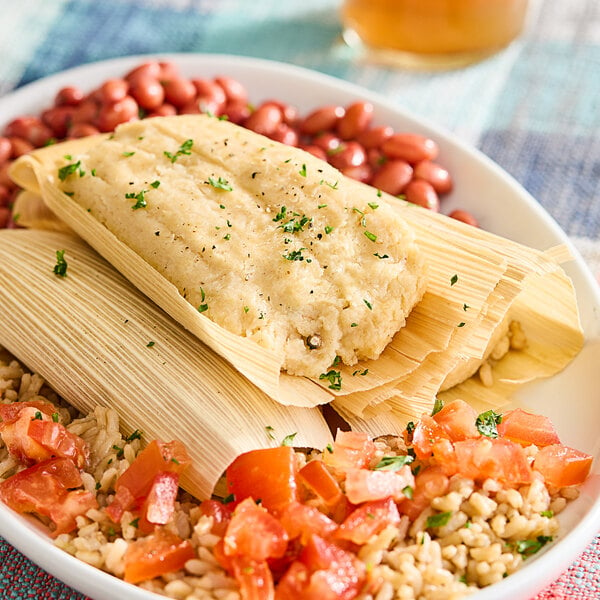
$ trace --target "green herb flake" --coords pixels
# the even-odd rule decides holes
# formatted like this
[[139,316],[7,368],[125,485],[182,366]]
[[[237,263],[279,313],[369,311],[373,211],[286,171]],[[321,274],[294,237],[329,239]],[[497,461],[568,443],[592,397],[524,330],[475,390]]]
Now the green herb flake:
[[282,441],[281,442],[281,446],[293,446],[293,441],[297,434],[297,432],[295,432],[284,437]]
[[36,411],[32,420],[42,420],[42,413],[40,411]]
[[450,285],[453,286],[457,283],[458,279],[458,276],[459,275],[455,274],[451,277],[450,281]]
[[300,248],[300,249],[292,251],[288,251],[287,253],[282,255],[283,258],[289,261],[302,261],[306,259],[302,256],[302,251],[307,249],[305,248]]
[[112,448],[114,450],[117,452],[117,458],[121,458],[123,456],[124,452],[123,448],[117,445],[113,445]]
[[497,425],[502,422],[502,415],[495,412],[495,411],[491,409],[478,415],[475,424],[480,434],[492,438],[497,438],[498,436]]
[[379,188],[377,191],[377,197],[381,198],[382,196],[382,192]]
[[471,307],[468,304],[464,303],[463,304],[463,311],[467,312],[466,311]]
[[319,209],[320,209],[324,208],[328,206],[327,204],[320,204],[316,207]]
[[380,259],[384,259],[389,258],[389,256],[388,254],[384,254],[382,255],[378,253],[374,253],[374,257],[375,256]]
[[379,206],[380,205],[374,202],[369,202],[368,205],[372,210],[376,210]]
[[402,489],[402,493],[403,493],[405,497],[411,500],[413,499],[414,491],[413,487],[409,485],[407,485]]
[[554,516],[554,512],[551,510],[545,510],[540,512],[540,516],[546,517],[547,518],[551,518]]
[[100,489],[101,488],[101,484],[100,482],[96,482],[95,487],[95,489],[96,491]]
[[392,471],[394,472],[399,470],[405,465],[411,464],[414,460],[413,456],[407,455],[400,455],[396,456],[383,456],[379,462],[375,465],[374,470],[387,471]]
[[137,439],[141,439],[142,433],[139,429],[137,429],[129,435],[126,439],[125,441],[129,443]]
[[96,177],[97,173],[96,169],[94,167],[91,171],[91,175],[94,177]]
[[433,410],[432,408],[431,416],[433,416],[436,414],[443,408],[444,404],[443,400],[440,400],[442,399],[436,397],[434,403]]
[[301,168],[299,172],[300,175],[304,177],[308,176],[307,175],[307,171],[306,164],[302,164]]
[[146,347],[150,348],[154,346],[155,344],[155,342],[153,341],[149,341],[146,346]]
[[153,189],[157,189],[160,185],[162,183],[158,180],[154,180],[150,185]]
[[275,222],[278,222],[286,218],[287,212],[287,208],[286,206],[282,206],[278,213],[276,215],[272,220]]
[[324,228],[325,234],[329,234],[335,229],[332,226],[326,225]]
[[204,291],[203,288],[200,288],[201,297],[201,301],[202,303],[198,308],[198,312],[202,313],[208,310],[208,304],[204,302],[206,296]]
[[427,518],[425,528],[435,528],[443,526],[447,524],[452,516],[452,512],[448,511],[449,512],[444,512],[433,515]]
[[67,262],[64,257],[65,250],[56,250],[56,263],[53,269],[54,274],[60,277],[67,277],[67,270],[68,266]]
[[59,413],[55,412],[53,412],[51,417],[53,422],[58,423],[59,421]]
[[525,558],[526,558],[536,553],[544,546],[549,542],[553,540],[553,536],[549,536],[539,535],[536,539],[532,540],[520,540],[515,543],[515,550]]
[[352,323],[351,323],[350,327],[357,327],[358,325],[358,324],[354,322]]
[[137,528],[138,528],[139,522],[139,518],[140,517],[136,518],[129,523],[129,525],[134,527]]
[[243,307],[244,313],[248,313],[250,309],[248,306],[245,306]]
[[327,443],[326,449],[328,453],[333,453],[333,447],[331,443],[329,443],[328,445]]
[[216,189],[220,189],[226,191],[232,191],[233,188],[225,178],[219,177],[215,179],[214,177],[209,177],[207,183]]
[[[78,162],[71,163],[58,169],[58,176],[60,181],[65,181],[65,179],[79,170],[81,165],[81,161],[76,161]],[[71,158],[69,155],[69,159]]]
[[460,328],[464,327],[466,324],[465,322],[461,322],[459,323],[458,323],[457,327]]
[[332,369],[326,373],[322,373],[319,377],[320,380],[328,380],[329,384],[328,388],[335,390],[340,390],[342,385],[342,377],[340,372]]
[[227,504],[231,503],[235,501],[235,497],[233,493],[232,493],[227,496],[223,498],[222,502],[223,504]]
[[265,430],[269,439],[274,440],[275,438],[273,432],[274,432],[274,428],[272,426],[268,425],[266,427],[265,425]]
[[415,428],[416,427],[414,422],[413,421],[409,421],[406,426],[406,430],[409,435],[410,435],[414,432]]
[[192,139],[188,139],[182,143],[178,150],[173,154],[169,152],[165,151],[164,154],[167,158],[169,158],[172,163],[175,163],[180,156],[186,155],[190,155],[194,143]]
[[363,301],[369,310],[372,310],[372,305],[367,299],[363,299]]
[[127,151],[122,153],[122,156],[126,157],[130,157],[134,155],[135,155],[135,151]]
[[378,237],[374,234],[366,230],[365,229],[364,234],[370,241],[375,242],[376,242],[377,238]]

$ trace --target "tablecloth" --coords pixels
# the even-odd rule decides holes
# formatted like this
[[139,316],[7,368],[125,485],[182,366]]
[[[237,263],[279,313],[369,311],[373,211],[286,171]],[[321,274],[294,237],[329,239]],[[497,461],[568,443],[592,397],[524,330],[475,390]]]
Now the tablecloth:
[[[3,0],[0,5],[0,95],[39,78],[79,64],[133,54],[179,52],[225,53],[273,59],[314,69],[356,83],[385,95],[389,100],[453,132],[485,153],[523,184],[569,235],[596,277],[600,277],[600,17],[600,3],[596,0],[532,0],[526,31],[513,45],[494,57],[464,69],[432,73],[397,70],[364,61],[341,42],[337,0]],[[83,597],[38,568],[0,538],[0,599],[79,599]],[[558,580],[538,596],[538,600],[569,598],[589,600],[600,597],[600,536]]]

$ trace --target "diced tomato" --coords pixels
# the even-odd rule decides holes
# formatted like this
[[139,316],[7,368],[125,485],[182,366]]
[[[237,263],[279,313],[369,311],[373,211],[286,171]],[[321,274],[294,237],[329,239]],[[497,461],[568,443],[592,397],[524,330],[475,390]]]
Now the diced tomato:
[[578,485],[584,482],[589,474],[593,460],[593,456],[577,450],[560,444],[553,444],[540,449],[535,459],[533,469],[542,474],[546,483],[559,487]]
[[152,532],[157,525],[165,525],[170,521],[175,511],[175,504],[179,488],[179,474],[170,472],[162,472],[157,474],[141,508],[138,527],[142,533],[146,534]]
[[17,402],[13,402],[9,404],[0,404],[0,431],[4,424],[14,423],[19,417],[23,409],[28,408],[33,408],[50,418],[56,411],[56,407],[50,402],[43,400],[31,400],[33,401]]
[[441,439],[432,444],[432,461],[436,464],[440,465],[444,473],[449,476],[456,474],[458,470],[458,464],[455,449],[453,443],[446,439]]
[[502,415],[502,420],[497,426],[497,430],[499,435],[523,446],[528,446],[534,444],[539,447],[542,447],[554,444],[560,444],[560,439],[550,419],[544,416],[533,414],[518,408],[507,412]]
[[35,419],[30,421],[27,435],[43,447],[54,457],[59,457],[68,458],[73,461],[75,465],[81,468],[88,464],[89,458],[89,449],[88,445],[81,437],[74,434],[69,431],[61,424],[57,422]]
[[[30,423],[34,420],[50,420],[49,416],[37,407],[31,406],[23,406],[16,412],[13,408],[10,412],[10,420],[5,421],[0,424],[0,430],[4,443],[10,454],[18,460],[21,464],[28,465],[47,460],[52,458],[52,453],[46,448],[32,438],[28,434]],[[0,405],[12,407],[15,404],[30,404],[28,403],[14,403],[10,405]]]
[[336,538],[341,539],[348,540],[360,545],[364,544],[374,535],[378,534],[389,525],[397,525],[400,521],[400,515],[396,504],[392,498],[383,499],[365,503],[352,512],[340,526],[335,535]]
[[349,469],[346,474],[346,494],[350,503],[356,504],[391,497],[398,502],[405,497],[404,491],[407,486],[413,488],[415,482],[409,465],[404,465],[397,471],[372,470],[364,469]]
[[107,507],[106,512],[115,523],[119,521],[124,511],[141,504],[149,493],[154,483],[156,475],[163,472],[169,472],[179,474],[192,462],[183,444],[179,440],[166,443],[154,440],[139,454],[130,466],[117,480],[115,486],[116,493],[112,503]]
[[462,400],[458,399],[444,405],[433,417],[434,421],[439,424],[453,442],[481,436],[476,426],[477,412],[468,404]]
[[501,438],[491,438],[483,436],[480,438],[461,441],[454,444],[458,467],[458,472],[464,476],[479,481],[489,478],[511,485],[530,483],[532,479],[532,472],[525,453],[521,446],[509,440]]
[[245,556],[236,556],[231,558],[231,566],[234,576],[240,587],[241,597],[244,600],[274,600],[274,584],[271,570],[267,562],[254,560]]
[[450,440],[449,436],[443,428],[431,417],[427,415],[423,415],[420,421],[417,423],[413,432],[412,443],[415,454],[419,459],[424,460],[432,456],[435,443],[443,439]]
[[323,459],[326,465],[338,471],[344,473],[349,469],[367,467],[375,454],[375,446],[373,442],[366,433],[351,431],[343,431],[338,429],[333,446],[333,451],[323,453]]
[[313,535],[301,553],[298,561],[293,563],[278,584],[275,596],[276,600],[352,600],[358,595],[366,580],[366,567],[356,556],[317,536]]
[[35,513],[49,518],[55,525],[53,536],[74,530],[76,523],[76,517],[85,513],[91,508],[97,508],[97,501],[92,493],[82,490],[74,490],[82,485],[81,477],[78,469],[71,460],[63,458],[55,458],[44,461],[17,473],[0,483],[0,499],[13,509],[21,513]]
[[269,510],[275,510],[297,499],[296,468],[296,461],[294,448],[287,446],[249,451],[237,457],[226,470],[227,489],[234,497],[234,503],[238,503],[249,497],[255,498],[263,506]]
[[190,541],[182,539],[164,528],[158,528],[153,534],[135,541],[130,544],[124,556],[124,578],[126,582],[137,583],[154,578],[183,568],[186,562],[195,557],[196,553]]
[[213,523],[211,530],[212,533],[221,537],[224,535],[232,515],[232,508],[230,504],[224,504],[216,500],[203,500],[199,508],[202,515],[212,517]]
[[310,535],[315,534],[323,538],[329,537],[339,526],[331,519],[314,507],[297,502],[292,502],[285,507],[279,514],[279,519],[286,531],[290,540],[300,537],[301,544],[306,544]]
[[429,506],[433,498],[446,494],[449,487],[449,477],[445,474],[442,466],[435,465],[430,467],[423,469],[416,475],[412,499],[404,499],[398,504],[399,512],[408,516],[410,520],[415,520],[425,508]]
[[299,480],[311,489],[311,491],[324,501],[329,506],[336,504],[340,499],[342,495],[341,489],[337,481],[321,460],[310,460],[298,473]]
[[224,537],[224,552],[226,556],[239,556],[243,555],[254,560],[261,561],[271,558],[277,558],[284,555],[287,547],[288,535],[282,524],[264,508],[258,505],[250,498],[246,498],[235,508]]

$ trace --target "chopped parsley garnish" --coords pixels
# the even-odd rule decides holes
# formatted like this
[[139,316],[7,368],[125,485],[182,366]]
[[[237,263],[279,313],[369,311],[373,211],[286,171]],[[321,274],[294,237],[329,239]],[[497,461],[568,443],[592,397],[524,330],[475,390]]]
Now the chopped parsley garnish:
[[356,370],[351,374],[354,376],[359,375],[364,376],[368,374],[369,373],[369,369],[367,368],[363,370],[360,369]]
[[154,346],[155,344],[155,342],[153,341],[149,341],[146,346],[146,347],[150,347],[149,348]]
[[119,458],[123,457],[124,451],[121,447],[117,445],[113,445],[112,448],[114,450],[117,452],[117,458]]
[[329,443],[328,445],[327,443],[326,449],[329,453],[333,453],[333,447],[331,443]]
[[402,493],[409,499],[413,499],[414,490],[412,486],[407,485],[402,489]]
[[316,207],[319,209],[320,209],[324,208],[328,206],[327,204],[320,204]]
[[222,503],[224,504],[228,504],[235,501],[235,497],[233,493],[232,493],[227,496],[223,498]]
[[342,381],[341,372],[331,369],[326,373],[322,373],[319,377],[320,380],[329,380],[329,388],[335,390],[341,390]]
[[207,311],[208,309],[208,304],[204,303],[205,297],[205,293],[202,287],[201,289],[200,287],[201,299],[202,304],[199,305],[197,310],[201,313]]
[[150,185],[151,187],[155,189],[159,187],[161,183],[159,180],[154,180]]
[[303,256],[302,255],[302,251],[306,249],[307,248],[300,248],[300,249],[292,251],[288,251],[287,253],[282,255],[286,260],[293,261],[301,261],[305,260]]
[[425,528],[434,528],[443,526],[447,524],[452,516],[452,512],[448,511],[449,512],[444,512],[433,515],[427,518]]
[[324,230],[326,234],[330,234],[333,230],[334,228],[332,226],[326,225],[324,228]]
[[65,250],[56,250],[56,263],[53,269],[53,273],[58,276],[63,277],[67,277],[67,271],[68,265],[64,257]]
[[366,230],[365,229],[364,234],[367,238],[373,242],[374,242],[377,240],[377,236],[374,234]]
[[554,516],[554,512],[551,510],[545,510],[540,512],[540,516],[546,517],[547,518],[551,518]]
[[278,226],[278,227],[282,228],[284,232],[289,233],[296,233],[303,230],[307,226],[311,227],[312,223],[312,219],[304,215],[298,220],[295,217],[300,215],[294,215],[296,216],[285,223]]
[[135,155],[135,151],[127,151],[122,153],[122,155],[125,157],[130,157],[134,155]]
[[139,429],[137,429],[129,435],[126,439],[125,441],[127,442],[131,442],[135,440],[136,439],[141,439],[142,433]]
[[145,194],[147,193],[147,190],[142,190],[136,194],[135,192],[126,193],[125,196],[128,199],[134,199],[137,201],[133,204],[131,208],[135,210],[146,207],[147,206],[147,202],[145,198]]
[[374,257],[375,256],[380,259],[384,259],[389,258],[389,255],[385,254],[382,255],[378,253],[374,253]]
[[275,222],[277,222],[286,218],[287,212],[287,208],[286,206],[282,206],[280,210],[272,220]]
[[139,518],[140,517],[136,518],[129,523],[129,525],[134,527],[137,528],[139,523]]
[[275,438],[273,434],[274,429],[272,426],[268,425],[266,426],[265,427],[265,431],[266,431],[269,438],[269,439],[274,440]]
[[455,274],[451,277],[450,281],[450,285],[452,286],[456,284],[458,280],[458,276],[459,275]]
[[55,413],[52,413],[52,420],[53,422],[58,423],[59,421],[59,414],[57,412],[53,412]]
[[382,457],[378,464],[374,466],[374,470],[391,471],[397,471],[403,467],[404,465],[408,465],[414,461],[414,457],[407,455],[401,455],[397,456],[386,456]]
[[440,399],[436,397],[434,403],[433,410],[432,408],[431,416],[433,416],[436,414],[443,408],[444,404],[443,400]]
[[227,180],[221,177],[215,178],[209,176],[207,183],[213,187],[219,189],[226,191],[232,191],[233,189]]
[[372,210],[376,210],[379,206],[377,203],[373,202],[369,202],[368,205]]
[[461,322],[456,326],[460,328],[461,328],[465,326],[466,324],[465,322]]
[[368,300],[364,299],[363,300],[363,301],[369,310],[372,310],[372,305]]
[[502,415],[497,413],[491,409],[480,414],[477,418],[475,424],[479,432],[483,435],[492,438],[497,438],[498,436],[497,425],[502,422]]
[[281,446],[293,446],[293,441],[297,434],[297,432],[295,432],[284,437],[282,441],[281,442]]
[[307,175],[307,171],[306,164],[302,164],[301,168],[299,172],[300,175],[304,177],[308,176]]
[[193,144],[194,143],[192,139],[187,139],[189,140],[184,141],[179,148],[175,154],[165,151],[164,154],[167,158],[169,158],[172,163],[175,163],[180,156],[186,155],[190,155]]
[[34,415],[33,421],[34,420],[42,420],[42,413],[40,411],[36,411]]
[[468,304],[464,303],[463,304],[463,311],[467,312],[466,311],[471,307]]
[[406,430],[409,435],[413,433],[415,429],[415,424],[413,421],[409,421],[406,426]]
[[525,558],[526,558],[536,553],[544,546],[549,542],[553,540],[553,536],[548,536],[540,535],[534,540],[520,540],[515,543],[515,550]]
[[81,176],[82,172],[80,169],[81,163],[80,161],[76,161],[78,162],[71,163],[58,169],[58,176],[61,181],[63,181],[69,176],[73,174],[79,170]]

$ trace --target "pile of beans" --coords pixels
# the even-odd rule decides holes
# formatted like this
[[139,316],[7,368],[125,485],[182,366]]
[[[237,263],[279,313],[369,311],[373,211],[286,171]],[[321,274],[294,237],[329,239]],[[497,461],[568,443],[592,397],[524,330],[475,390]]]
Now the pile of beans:
[[[211,79],[183,77],[172,62],[146,62],[127,73],[124,78],[108,79],[88,95],[73,85],[59,90],[52,105],[38,116],[26,115],[15,118],[6,126],[0,137],[0,228],[15,227],[10,208],[18,190],[7,174],[10,162],[35,148],[59,141],[112,131],[118,124],[141,118],[182,114],[207,113],[222,117],[279,142],[299,147],[328,162],[348,176],[432,210],[440,211],[440,197],[452,190],[452,180],[448,171],[436,162],[439,151],[436,141],[417,134],[396,132],[389,126],[372,126],[374,107],[370,102],[358,101],[346,107],[335,105],[322,106],[302,117],[294,106],[275,100],[268,100],[255,107],[250,104],[247,91],[241,83],[225,75]],[[465,211],[455,210],[449,216],[477,226],[475,218]]]

